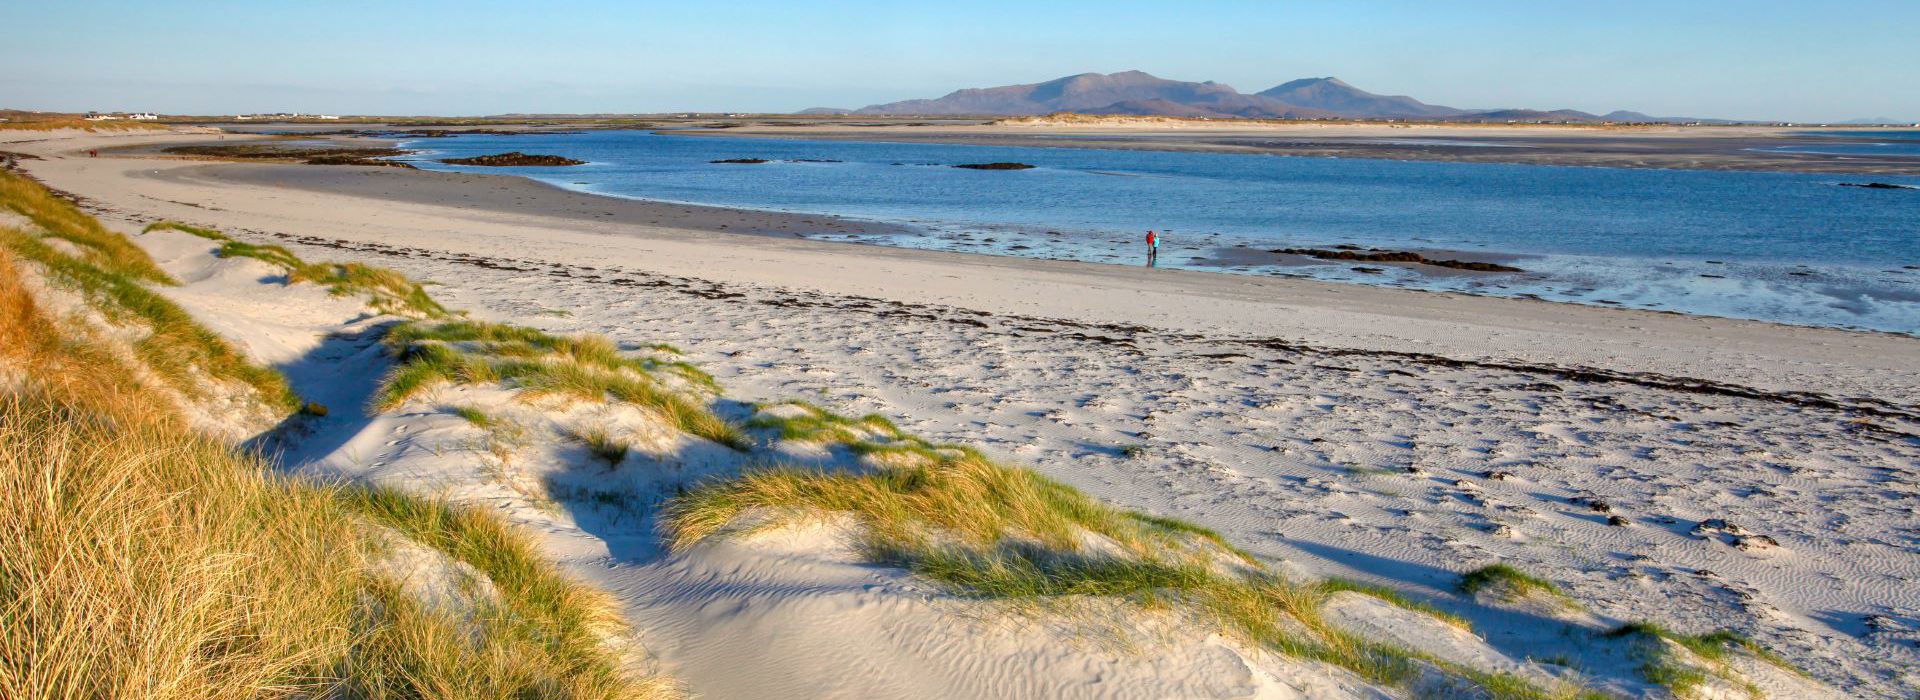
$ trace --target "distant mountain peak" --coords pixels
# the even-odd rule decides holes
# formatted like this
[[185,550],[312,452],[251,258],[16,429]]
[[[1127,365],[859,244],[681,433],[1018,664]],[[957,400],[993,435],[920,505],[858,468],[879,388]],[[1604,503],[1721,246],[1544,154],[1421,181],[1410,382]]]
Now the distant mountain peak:
[[1440,118],[1460,115],[1466,112],[1455,108],[1427,104],[1406,96],[1388,96],[1371,93],[1355,87],[1337,78],[1336,77],[1306,78],[1287,82],[1257,94],[1303,107],[1329,111],[1348,116],[1374,118]]
[[[957,90],[941,98],[909,100],[869,106],[852,112],[859,114],[973,115],[1017,116],[1067,112],[1212,118],[1295,119],[1351,118],[1368,119],[1444,119],[1530,121],[1597,121],[1604,118],[1571,110],[1542,111],[1523,109],[1472,111],[1425,103],[1408,96],[1372,94],[1333,76],[1296,79],[1255,94],[1242,94],[1229,85],[1212,81],[1194,82],[1165,79],[1138,69],[1109,73],[1088,72],[1037,83]],[[1637,113],[1619,112],[1609,117],[1645,118]]]

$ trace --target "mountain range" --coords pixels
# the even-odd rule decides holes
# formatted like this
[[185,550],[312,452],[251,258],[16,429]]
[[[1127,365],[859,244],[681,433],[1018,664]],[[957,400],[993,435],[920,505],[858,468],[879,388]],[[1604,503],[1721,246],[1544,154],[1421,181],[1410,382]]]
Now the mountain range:
[[852,109],[817,108],[804,111],[811,114],[910,115],[981,115],[1004,116],[1039,115],[1065,112],[1110,115],[1150,115],[1201,118],[1306,119],[1438,119],[1468,121],[1614,121],[1657,122],[1702,120],[1676,117],[1655,117],[1635,112],[1617,111],[1602,115],[1572,110],[1545,111],[1525,109],[1471,110],[1424,103],[1412,97],[1373,94],[1333,77],[1297,79],[1257,93],[1245,94],[1223,83],[1168,80],[1138,70],[1108,74],[1086,73],[1039,83],[958,90],[940,98],[907,100]]

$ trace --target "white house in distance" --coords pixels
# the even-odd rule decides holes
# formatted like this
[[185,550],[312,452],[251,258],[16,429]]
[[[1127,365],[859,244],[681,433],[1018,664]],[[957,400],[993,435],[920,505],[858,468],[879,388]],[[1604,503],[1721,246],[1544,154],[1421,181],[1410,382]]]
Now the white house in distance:
[[241,114],[234,117],[235,121],[252,121],[256,120],[277,121],[306,119],[319,120],[340,120],[339,115],[311,115],[296,113],[261,113],[259,114]]
[[152,113],[101,113],[89,112],[83,118],[88,121],[131,120],[157,120],[159,115]]

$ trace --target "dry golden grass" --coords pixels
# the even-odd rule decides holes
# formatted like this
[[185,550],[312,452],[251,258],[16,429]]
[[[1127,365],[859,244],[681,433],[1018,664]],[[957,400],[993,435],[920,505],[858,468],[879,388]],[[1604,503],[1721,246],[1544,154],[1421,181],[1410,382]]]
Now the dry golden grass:
[[[622,624],[602,595],[556,574],[525,540],[488,514],[392,493],[325,488],[274,477],[264,463],[183,431],[176,420],[128,420],[66,402],[29,387],[0,397],[0,697],[141,699],[335,696],[349,698],[671,698],[664,680],[630,677],[620,654],[603,644]],[[428,609],[401,593],[397,583],[370,572],[383,551],[369,521],[478,568],[500,593],[499,600],[462,613]]]
[[[32,219],[38,231],[0,226],[0,247],[12,252],[15,263],[31,262],[49,283],[74,291],[110,324],[141,327],[146,333],[132,343],[145,371],[191,401],[211,395],[210,382],[235,382],[251,388],[263,403],[288,414],[303,404],[278,373],[252,364],[231,344],[193,320],[189,313],[150,286],[173,284],[144,251],[123,236],[105,229],[94,219],[32,180],[12,173],[0,172],[0,204]],[[83,352],[104,353],[92,337],[75,337],[65,342]],[[50,238],[68,242],[72,248],[53,245]],[[66,326],[80,325],[73,319],[59,319]],[[78,328],[60,337],[78,334]]]
[[[601,699],[674,697],[677,691],[662,679],[630,673],[628,651],[607,644],[622,628],[604,596],[559,575],[528,542],[490,514],[388,492],[348,490],[276,476],[265,462],[195,433],[141,377],[157,373],[143,356],[106,352],[84,325],[48,314],[20,273],[21,265],[80,270],[102,284],[139,285],[85,261],[53,258],[33,234],[12,230],[0,253],[0,698],[130,698],[172,700],[227,698],[366,698]],[[380,571],[393,537],[406,538],[480,570],[498,596],[460,610],[436,609],[413,598]],[[208,355],[187,353],[185,375],[214,376]],[[93,288],[90,301],[110,305],[125,299]],[[182,333],[207,334],[189,318],[179,321]],[[24,246],[54,264],[14,254]]]
[[111,273],[146,282],[169,284],[175,283],[151,258],[145,251],[123,236],[105,229],[97,220],[81,211],[73,204],[39,183],[18,174],[0,171],[0,205],[19,213],[43,229],[46,236],[65,240],[84,249],[85,261]]
[[73,129],[89,131],[124,131],[163,130],[169,128],[169,125],[145,121],[118,120],[104,121],[88,121],[82,118],[71,117],[26,121],[14,121],[0,122],[0,130],[31,131],[48,131],[64,129]]

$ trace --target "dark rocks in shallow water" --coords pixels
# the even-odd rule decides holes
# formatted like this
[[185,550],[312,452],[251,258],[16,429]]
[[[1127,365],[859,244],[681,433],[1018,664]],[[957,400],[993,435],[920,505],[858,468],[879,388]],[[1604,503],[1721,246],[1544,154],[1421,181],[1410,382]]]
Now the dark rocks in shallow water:
[[950,166],[955,168],[979,170],[1022,170],[1035,168],[1036,166],[1028,164],[1011,162],[996,162],[992,163],[961,164]]
[[323,156],[306,159],[303,163],[311,165],[345,165],[390,167],[404,169],[418,169],[414,166],[404,162],[352,156]]
[[1420,264],[1455,269],[1484,272],[1524,272],[1521,268],[1486,262],[1430,259],[1420,254],[1406,251],[1388,251],[1377,249],[1363,251],[1336,249],[1285,248],[1268,251],[1277,254],[1299,255],[1324,260],[1340,260],[1364,262],[1392,262]]
[[1911,190],[1920,190],[1920,187],[1914,186],[1880,182],[1871,182],[1867,183],[1840,183],[1840,186],[1845,187],[1872,189]]
[[585,164],[582,161],[555,155],[543,155],[527,154],[515,151],[506,153],[460,158],[443,159],[438,162],[456,165],[499,167],[528,166],[569,166]]
[[1365,274],[1380,274],[1384,272],[1384,268],[1356,266],[1356,267],[1351,268],[1353,271]]
[[764,164],[770,162],[769,160],[757,158],[736,158],[734,159],[729,159],[711,160],[710,163],[715,164]]

